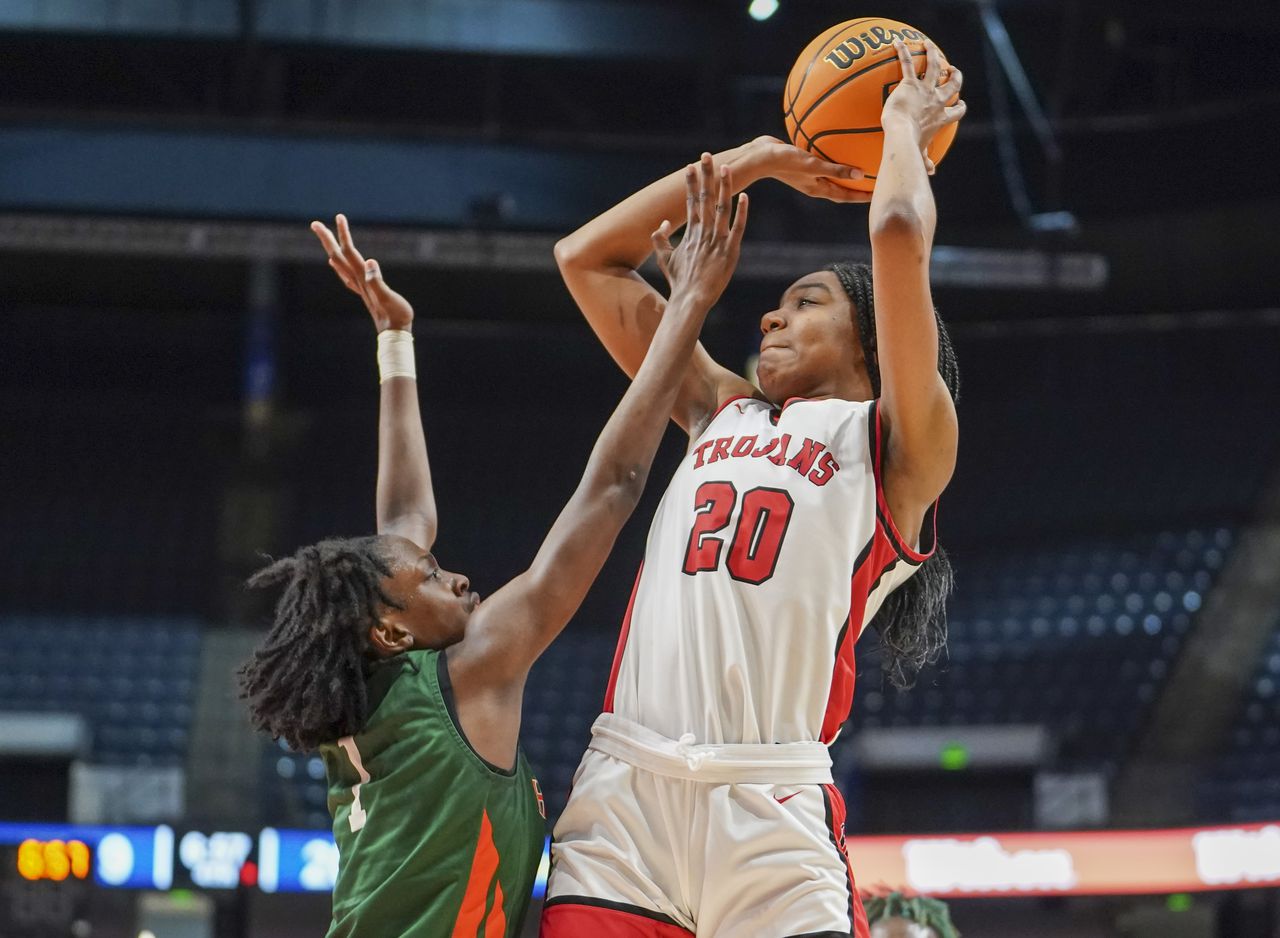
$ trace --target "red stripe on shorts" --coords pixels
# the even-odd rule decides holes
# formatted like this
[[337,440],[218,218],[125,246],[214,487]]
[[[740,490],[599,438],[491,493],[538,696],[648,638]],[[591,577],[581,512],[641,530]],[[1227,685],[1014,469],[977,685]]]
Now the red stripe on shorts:
[[850,913],[854,938],[870,938],[870,930],[865,911],[855,881],[847,850],[844,827],[846,818],[846,809],[842,795],[834,784],[825,784],[820,787],[824,790],[828,821],[830,825],[829,834],[832,842],[844,863],[847,874],[850,903]]
[[692,933],[658,913],[603,900],[581,897],[565,897],[552,901],[543,909],[538,938],[635,938],[692,938]]

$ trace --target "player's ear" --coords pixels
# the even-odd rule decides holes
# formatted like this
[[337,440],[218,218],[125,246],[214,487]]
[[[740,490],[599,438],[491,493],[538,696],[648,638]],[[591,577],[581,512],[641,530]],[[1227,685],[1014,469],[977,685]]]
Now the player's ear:
[[381,657],[389,657],[410,650],[414,644],[414,638],[411,632],[402,625],[394,614],[384,614],[369,630],[369,640],[376,653]]

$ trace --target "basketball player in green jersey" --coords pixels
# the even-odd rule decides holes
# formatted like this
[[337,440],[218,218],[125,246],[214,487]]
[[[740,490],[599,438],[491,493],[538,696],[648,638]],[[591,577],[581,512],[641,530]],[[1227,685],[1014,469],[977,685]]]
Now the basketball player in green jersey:
[[952,923],[949,910],[945,903],[928,897],[916,896],[909,897],[899,892],[893,892],[886,895],[864,895],[863,901],[870,928],[870,938],[960,938],[960,934]]
[[745,195],[731,224],[732,179],[690,166],[687,176],[689,228],[678,249],[669,248],[667,222],[653,235],[663,271],[672,285],[671,299],[644,363],[598,439],[578,488],[552,527],[529,569],[482,602],[463,575],[443,569],[431,550],[436,534],[436,513],[414,374],[411,305],[386,285],[376,261],[362,259],[340,214],[335,237],[323,224],[312,224],[337,274],[364,301],[378,331],[381,401],[376,536],[319,542],[269,566],[250,581],[252,585],[283,585],[272,631],[239,673],[255,725],[298,750],[320,749],[326,766],[334,834],[341,856],[329,936],[501,937],[518,935],[539,864],[545,828],[542,798],[518,743],[523,688],[530,666],[574,614],[636,504],[707,312],[721,294],[735,266],[746,218]]

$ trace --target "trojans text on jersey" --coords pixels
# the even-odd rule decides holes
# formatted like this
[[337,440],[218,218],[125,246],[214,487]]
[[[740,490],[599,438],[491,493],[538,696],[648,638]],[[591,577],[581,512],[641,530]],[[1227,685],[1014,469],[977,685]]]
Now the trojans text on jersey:
[[789,467],[815,485],[823,486],[840,471],[840,466],[825,444],[806,437],[792,449],[792,434],[785,433],[761,443],[757,435],[721,437],[701,443],[693,451],[695,457],[694,470],[723,459],[746,458],[766,459],[775,465]]

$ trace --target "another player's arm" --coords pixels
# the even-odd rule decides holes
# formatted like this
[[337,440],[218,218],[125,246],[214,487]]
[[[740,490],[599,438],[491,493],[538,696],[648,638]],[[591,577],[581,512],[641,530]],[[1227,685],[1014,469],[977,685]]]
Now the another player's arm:
[[[505,708],[518,704],[527,670],[577,610],[638,501],[707,313],[722,293],[735,266],[747,216],[746,195],[739,196],[736,218],[729,222],[733,185],[727,168],[717,181],[708,163],[686,172],[688,229],[680,246],[673,251],[668,240],[671,227],[665,220],[652,235],[662,269],[672,283],[672,297],[632,383],[599,436],[577,489],[555,522],[528,570],[488,598],[474,614],[463,642],[448,652],[450,671],[461,698],[467,691],[491,691],[491,702]],[[494,726],[499,734],[510,729],[510,720]],[[699,192],[714,194],[715,203],[698,199]]]
[[938,369],[938,336],[929,281],[929,260],[937,218],[923,149],[941,127],[960,119],[966,110],[963,101],[948,107],[946,102],[959,93],[963,76],[953,69],[945,82],[938,84],[944,63],[937,48],[928,42],[926,75],[917,79],[907,48],[901,41],[896,45],[905,78],[887,99],[882,118],[885,140],[884,152],[870,208],[870,227],[878,355],[881,380],[880,415],[886,430],[884,484],[890,510],[902,535],[912,542],[917,538],[925,512],[949,482],[955,466],[958,436],[957,418],[952,400]]
[[[629,376],[635,377],[667,305],[663,297],[637,272],[653,249],[649,236],[663,219],[679,219],[686,194],[684,171],[676,171],[639,191],[556,243],[555,256],[564,281],[583,314],[612,357]],[[761,178],[772,177],[810,195],[841,202],[866,201],[867,195],[836,186],[828,177],[852,178],[861,171],[819,159],[773,138],[761,137],[745,145],[701,158],[704,166],[730,166],[737,189],[744,189]],[[698,436],[721,403],[733,396],[751,396],[758,393],[748,381],[716,363],[699,342],[682,379],[670,416],[693,438]]]
[[[429,551],[436,538],[437,516],[419,404],[417,381],[402,375],[382,381],[380,392],[379,444],[376,508],[378,534],[398,534]],[[405,298],[386,285],[379,265],[375,259],[364,259],[354,245],[346,217],[340,214],[336,218],[337,236],[318,220],[311,225],[329,257],[329,263],[347,288],[361,297],[379,333],[389,330],[411,331],[414,311]]]

